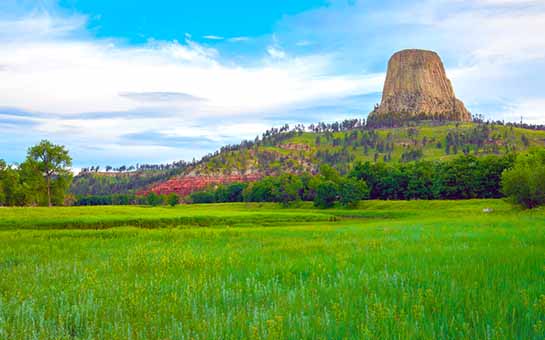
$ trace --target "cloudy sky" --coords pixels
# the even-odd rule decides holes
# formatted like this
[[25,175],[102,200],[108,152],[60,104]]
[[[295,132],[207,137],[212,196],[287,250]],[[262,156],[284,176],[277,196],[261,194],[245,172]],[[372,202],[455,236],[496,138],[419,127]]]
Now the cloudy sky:
[[379,101],[388,58],[397,50],[415,48],[435,50],[441,55],[458,96],[472,112],[496,119],[545,123],[545,0],[297,0],[243,0],[155,1],[103,0],[1,0],[0,5],[0,157],[10,162],[22,161],[28,146],[44,138],[68,147],[74,159],[74,167],[167,162],[201,156],[225,144],[253,138],[268,128],[286,123],[308,123],[366,116]]

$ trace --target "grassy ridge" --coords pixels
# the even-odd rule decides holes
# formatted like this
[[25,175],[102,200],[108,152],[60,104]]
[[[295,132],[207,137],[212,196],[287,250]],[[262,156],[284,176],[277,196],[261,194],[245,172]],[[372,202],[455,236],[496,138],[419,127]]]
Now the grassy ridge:
[[[317,211],[308,206],[298,209],[282,209],[272,205],[216,205],[169,208],[132,208],[123,213],[124,207],[61,209],[0,209],[0,222],[6,217],[31,229],[28,219],[38,221],[38,216],[59,222],[80,217],[114,218],[169,218],[205,216],[237,219],[247,215],[257,217],[274,226],[276,213],[280,222],[287,216],[336,216],[336,222],[321,221],[289,224],[281,222],[275,228],[247,225],[243,228],[175,228],[149,229],[125,227],[102,230],[45,230],[46,222],[37,229],[4,230],[0,232],[0,339],[378,339],[544,339],[545,329],[545,210],[522,211],[498,200],[452,202],[428,201],[400,202],[363,202],[360,209]],[[493,208],[492,212],[484,213],[483,208]]]

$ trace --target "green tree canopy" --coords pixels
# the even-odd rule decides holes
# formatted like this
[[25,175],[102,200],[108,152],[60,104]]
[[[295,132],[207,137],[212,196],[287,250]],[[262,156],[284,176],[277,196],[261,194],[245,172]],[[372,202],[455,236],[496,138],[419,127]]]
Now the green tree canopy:
[[4,180],[5,175],[7,167],[7,166],[4,160],[0,159],[0,206],[6,205],[6,197],[5,193],[3,180]]
[[314,205],[319,208],[332,208],[337,198],[338,188],[337,184],[335,182],[328,180],[325,181],[321,182],[317,185],[316,191],[316,195],[314,201]]
[[280,203],[286,207],[291,202],[300,200],[300,195],[304,190],[303,183],[299,176],[290,174],[281,174],[278,178],[274,179],[275,184],[272,188],[272,192],[275,201]]
[[520,155],[517,159],[514,166],[510,169],[505,170],[502,175],[501,185],[503,193],[516,203],[520,204],[528,208],[533,208],[545,204],[545,150],[539,150],[526,155]]
[[350,178],[344,178],[338,186],[339,201],[342,206],[349,207],[355,207],[360,200],[368,199],[369,195],[369,190],[367,184],[362,180],[358,180]]
[[158,206],[163,204],[163,198],[159,195],[153,192],[151,192],[146,195],[146,200],[148,205],[153,206]]
[[57,199],[57,204],[60,198],[64,199],[64,194],[69,187],[72,176],[71,172],[69,168],[72,164],[72,160],[64,146],[55,145],[46,140],[42,140],[39,144],[29,148],[25,166],[29,166],[30,169],[40,174],[45,180],[45,185],[47,197],[47,202],[48,206],[52,206],[52,195]]
[[170,193],[167,197],[167,202],[172,208],[180,203],[180,197],[175,193]]

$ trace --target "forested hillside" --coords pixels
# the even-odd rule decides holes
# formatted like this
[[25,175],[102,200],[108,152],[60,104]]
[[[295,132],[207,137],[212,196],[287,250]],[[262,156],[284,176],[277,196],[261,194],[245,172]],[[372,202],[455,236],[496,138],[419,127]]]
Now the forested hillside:
[[191,172],[195,174],[225,174],[235,172],[258,172],[268,176],[286,172],[295,173],[316,172],[321,164],[330,164],[342,174],[347,173],[356,161],[366,162],[403,163],[420,160],[446,160],[462,154],[479,156],[492,155],[502,155],[515,152],[524,152],[533,147],[545,146],[545,131],[518,127],[499,123],[472,122],[468,123],[451,123],[425,122],[405,127],[381,128],[372,128],[365,126],[358,120],[351,120],[340,123],[311,125],[306,129],[299,127],[292,128],[272,129],[264,133],[260,139],[252,142],[244,142],[236,147],[225,148],[217,154],[196,165]]
[[190,164],[183,162],[172,163],[174,164],[148,166],[138,166],[133,170],[128,167],[121,167],[114,170],[109,168],[107,172],[98,172],[99,167],[88,169],[83,169],[81,173],[76,176],[73,181],[70,190],[71,193],[77,196],[92,195],[105,195],[134,193],[139,189],[154,183],[164,181],[185,171]]
[[541,126],[523,126],[498,122],[484,122],[480,120],[463,123],[433,121],[403,122],[404,127],[388,127],[376,128],[362,120],[354,119],[330,124],[322,123],[307,126],[297,125],[291,128],[287,125],[280,128],[270,129],[252,141],[243,141],[237,145],[226,145],[216,152],[205,156],[199,161],[190,163],[180,162],[173,166],[153,167],[139,167],[137,171],[104,173],[87,171],[75,177],[71,191],[74,195],[103,195],[125,193],[135,193],[142,189],[177,176],[221,176],[237,174],[258,174],[262,176],[273,176],[283,173],[316,173],[322,164],[329,164],[343,174],[347,174],[356,162],[386,163],[397,164],[421,160],[448,160],[460,155],[473,155],[479,157],[489,155],[502,155],[519,152],[525,152],[534,147],[545,146],[545,132]]

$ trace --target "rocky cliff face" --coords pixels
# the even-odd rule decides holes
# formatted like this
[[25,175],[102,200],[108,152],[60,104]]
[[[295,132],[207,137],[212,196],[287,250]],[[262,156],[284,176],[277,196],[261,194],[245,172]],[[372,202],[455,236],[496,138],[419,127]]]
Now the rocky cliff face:
[[370,117],[375,118],[380,115],[399,114],[418,116],[427,119],[444,119],[460,121],[471,121],[471,115],[460,100],[456,98],[451,82],[447,77],[443,64],[437,53],[423,50],[404,50],[394,54],[389,61],[386,81],[384,87],[381,105],[372,112]]
[[139,191],[136,195],[143,196],[151,192],[161,195],[166,194],[175,193],[182,197],[190,194],[194,192],[203,190],[209,187],[213,187],[218,185],[227,184],[238,182],[244,183],[247,182],[253,182],[262,178],[262,176],[258,174],[252,174],[248,175],[240,175],[206,176],[193,176],[177,177],[155,185],[149,188]]

